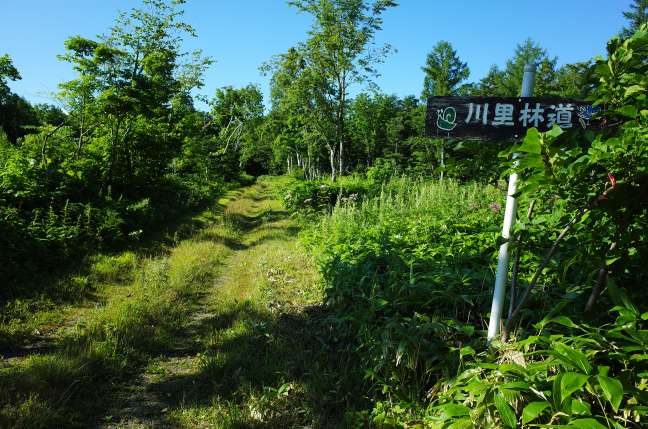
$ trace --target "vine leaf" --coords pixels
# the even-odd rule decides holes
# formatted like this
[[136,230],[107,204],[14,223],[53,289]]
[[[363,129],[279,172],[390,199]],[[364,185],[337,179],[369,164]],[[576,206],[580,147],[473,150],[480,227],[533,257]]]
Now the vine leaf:
[[499,413],[501,419],[505,426],[509,428],[516,428],[517,424],[517,419],[515,414],[513,410],[501,395],[494,395],[494,399],[495,405]]
[[581,389],[587,381],[588,377],[583,374],[571,372],[564,373],[560,383],[561,396],[563,400],[570,396],[573,393]]
[[615,412],[618,411],[623,395],[623,387],[620,381],[614,378],[601,375],[597,376],[600,385],[603,391],[605,398],[609,401],[613,408]]
[[537,402],[532,402],[527,405],[523,410],[522,415],[522,423],[525,424],[530,422],[537,418],[544,410],[551,405],[546,401],[535,401]]

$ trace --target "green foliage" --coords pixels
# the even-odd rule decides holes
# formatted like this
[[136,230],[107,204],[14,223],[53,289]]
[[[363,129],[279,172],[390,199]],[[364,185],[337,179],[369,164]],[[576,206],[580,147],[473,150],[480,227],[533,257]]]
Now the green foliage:
[[[0,368],[0,427],[64,427],[86,427],[98,424],[99,416],[106,412],[107,398],[114,393],[114,383],[128,380],[145,360],[163,347],[168,347],[172,337],[187,325],[191,308],[212,282],[214,275],[231,249],[206,237],[215,232],[207,229],[203,233],[182,242],[167,255],[156,259],[141,258],[130,252],[113,255],[103,255],[93,258],[88,275],[82,278],[93,285],[96,292],[105,288],[113,288],[105,298],[105,302],[92,308],[73,326],[63,331],[54,351],[36,354]],[[21,301],[15,301],[11,309],[3,308],[2,318],[29,311],[19,309]],[[233,232],[214,224],[222,236],[236,236]]]
[[[589,295],[588,311],[593,310],[593,306],[607,278],[620,284],[630,293],[640,293],[638,288],[647,274],[640,261],[647,250],[643,238],[648,206],[646,200],[648,154],[645,143],[648,131],[645,112],[647,107],[646,94],[647,87],[645,58],[648,50],[648,38],[645,26],[625,41],[615,37],[608,43],[608,59],[597,59],[592,75],[596,85],[593,94],[595,104],[603,108],[600,130],[584,132],[576,129],[565,132],[557,128],[543,135],[531,129],[522,144],[510,150],[521,154],[513,166],[521,175],[522,181],[520,192],[525,205],[543,202],[536,207],[534,218],[518,223],[516,230],[524,230],[533,246],[540,249],[555,249],[544,258],[548,263],[562,260],[564,264],[579,264],[581,271],[590,274],[590,280],[584,275],[576,284],[580,286],[573,290],[583,301],[588,291],[586,285],[599,270],[599,277]],[[530,287],[535,284],[529,273]],[[541,272],[532,276],[537,280]]]
[[306,213],[319,213],[325,211],[330,212],[338,203],[350,201],[357,201],[363,198],[367,194],[379,188],[381,182],[377,184],[353,177],[343,177],[334,182],[322,180],[318,181],[300,181],[296,182],[285,191],[284,198],[285,207],[293,211],[300,211]]
[[[543,332],[501,349],[498,357],[489,352],[476,356],[454,379],[441,381],[434,389],[439,393],[425,420],[438,427],[447,427],[459,424],[462,418],[469,418],[476,426],[494,426],[499,421],[510,427],[547,424],[563,427],[643,427],[648,421],[648,400],[645,383],[645,351],[648,346],[645,323],[648,313],[640,314],[627,308],[617,307],[614,311],[617,316],[612,323],[596,327],[586,324],[577,324],[563,316],[543,319],[535,326]],[[470,410],[465,416],[448,414],[445,409],[454,404],[463,404]]]
[[[345,174],[345,137],[347,117],[347,106],[350,87],[355,84],[366,83],[369,77],[376,74],[374,65],[382,60],[391,48],[387,45],[377,49],[370,49],[376,33],[382,26],[382,12],[397,4],[391,0],[353,0],[349,1],[331,0],[296,0],[288,2],[302,12],[313,15],[313,25],[307,41],[290,50],[265,69],[275,69],[273,98],[279,102],[287,96],[285,107],[293,105],[293,101],[300,100],[301,108],[284,111],[290,115],[294,112],[300,122],[311,121],[312,129],[305,132],[315,132],[319,138],[319,150],[328,152],[332,177]],[[299,78],[294,80],[286,80],[291,75]]]
[[630,37],[644,24],[648,22],[648,0],[633,0],[630,6],[630,10],[623,12],[623,16],[629,21],[629,27],[624,27],[621,33],[622,37]]
[[520,94],[524,65],[529,64],[535,64],[537,68],[536,79],[534,87],[534,96],[554,96],[580,98],[587,95],[589,88],[587,81],[590,65],[587,61],[557,67],[557,58],[550,57],[545,49],[530,39],[527,39],[516,47],[513,57],[507,61],[504,68],[493,65],[486,76],[466,90],[474,95],[493,96],[516,96]]
[[455,51],[450,43],[446,41],[439,41],[434,47],[432,51],[427,55],[426,64],[422,69],[425,73],[425,76],[422,95],[422,99],[426,100],[429,96],[448,96],[457,95],[465,89],[460,84],[470,76],[470,71],[466,63],[461,62]]
[[397,167],[393,161],[388,159],[383,158],[379,158],[372,166],[367,169],[366,174],[367,179],[373,184],[380,185],[389,181],[392,177],[397,176]]
[[493,278],[487,268],[495,249],[496,226],[501,220],[500,191],[477,185],[462,186],[448,179],[442,183],[420,183],[404,178],[387,183],[378,195],[356,202],[349,201],[334,208],[332,214],[313,227],[304,237],[315,253],[326,281],[326,300],[333,313],[329,321],[333,325],[339,341],[358,362],[358,370],[362,371],[373,391],[394,400],[413,401],[440,377],[447,376],[460,365],[463,354],[470,352],[479,310],[488,299],[489,293],[484,287]]
[[[212,142],[222,133],[222,125],[205,127],[206,117],[194,109],[190,91],[202,85],[200,75],[210,61],[195,53],[185,65],[179,63],[182,34],[194,35],[191,27],[179,20],[182,2],[145,1],[146,9],[135,9],[118,17],[108,36],[96,41],[76,36],[65,41],[67,53],[60,58],[72,63],[78,74],[74,80],[61,85],[61,96],[69,115],[52,106],[40,105],[33,107],[19,97],[8,92],[6,80],[20,78],[7,55],[0,62],[2,88],[6,89],[0,104],[10,115],[1,115],[10,144],[0,140],[0,275],[12,283],[34,276],[34,270],[51,270],[92,248],[122,246],[154,231],[171,215],[199,207],[224,187],[223,179],[239,178],[237,157],[235,172],[229,175]],[[2,296],[17,292],[3,288]]]
[[586,86],[594,104],[601,107],[589,131],[555,129],[543,134],[531,129],[522,143],[501,154],[518,154],[507,166],[521,176],[517,195],[521,211],[513,232],[516,293],[513,297],[504,335],[513,342],[496,342],[489,348],[481,339],[490,302],[491,267],[494,267],[502,197],[492,190],[445,181],[441,183],[388,185],[380,194],[357,203],[340,204],[304,237],[314,250],[326,281],[331,324],[367,382],[374,406],[369,414],[360,412],[349,417],[383,427],[552,427],[597,428],[643,427],[648,424],[646,306],[645,228],[648,212],[646,193],[646,120],[648,27],[644,26],[629,38],[610,40],[607,59],[597,58],[588,73]]
[[257,131],[263,116],[263,97],[259,88],[253,85],[249,85],[239,89],[229,87],[217,89],[215,97],[211,102],[211,122],[210,127],[217,131],[215,148],[211,148],[209,154],[221,169],[220,174],[227,180],[234,180],[238,175],[240,170],[246,163],[252,161],[266,164],[258,167],[262,171],[267,168],[267,161],[263,159],[263,152],[259,150],[257,141],[258,137]]

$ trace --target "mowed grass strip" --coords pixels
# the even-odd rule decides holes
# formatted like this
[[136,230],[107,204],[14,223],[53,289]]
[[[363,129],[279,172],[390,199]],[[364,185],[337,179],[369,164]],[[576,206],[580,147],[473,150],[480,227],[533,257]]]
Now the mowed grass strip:
[[206,322],[202,339],[204,349],[191,371],[183,373],[186,389],[176,393],[176,399],[164,417],[163,427],[199,428],[244,428],[339,427],[348,404],[354,400],[353,378],[345,376],[344,369],[347,365],[327,346],[321,322],[323,317],[321,280],[312,260],[297,238],[299,227],[285,210],[277,194],[285,185],[286,178],[265,178],[227,208],[225,215],[242,233],[241,246],[227,262],[207,305],[212,315]]

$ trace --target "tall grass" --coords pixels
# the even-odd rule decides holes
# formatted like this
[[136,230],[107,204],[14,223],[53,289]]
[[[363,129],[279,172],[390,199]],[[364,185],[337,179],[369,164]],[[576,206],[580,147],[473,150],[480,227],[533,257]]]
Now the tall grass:
[[478,184],[460,184],[455,181],[423,181],[404,177],[387,182],[376,195],[356,202],[349,200],[338,205],[330,215],[324,217],[305,234],[304,239],[314,252],[326,282],[326,300],[333,314],[330,321],[335,326],[341,341],[347,344],[346,352],[355,357],[358,371],[364,375],[376,398],[399,399],[414,403],[423,401],[426,392],[439,378],[453,374],[461,363],[461,348],[481,339],[478,332],[485,327],[483,317],[488,299],[497,240],[502,219],[503,193],[495,188]]
[[167,345],[174,334],[184,326],[190,305],[213,278],[219,264],[230,251],[224,244],[208,241],[187,240],[174,249],[167,258],[147,260],[125,294],[117,294],[103,307],[97,309],[89,315],[86,322],[79,327],[75,341],[86,343],[104,343],[111,356],[120,356],[127,359],[135,356],[139,353],[159,349]]
[[[499,220],[490,214],[498,214],[502,199],[502,192],[495,188],[476,183],[462,184],[454,180],[436,181],[425,181],[404,176],[392,180],[383,185],[379,194],[373,197],[363,199],[359,202],[350,200],[336,206],[331,215],[322,219],[322,227],[333,232],[357,227],[364,228],[367,222],[388,221],[399,219],[403,221],[427,219],[437,223],[453,223],[466,218],[473,219],[474,215],[482,216],[486,214],[488,219]],[[490,213],[485,209],[490,209]]]

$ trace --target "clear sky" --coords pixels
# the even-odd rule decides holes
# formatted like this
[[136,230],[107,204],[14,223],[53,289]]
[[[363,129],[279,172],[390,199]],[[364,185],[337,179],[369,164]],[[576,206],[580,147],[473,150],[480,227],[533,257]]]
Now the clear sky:
[[[377,35],[377,44],[388,43],[398,50],[379,67],[381,76],[375,81],[383,91],[399,95],[420,94],[423,78],[421,69],[427,53],[438,40],[449,40],[471,69],[470,80],[477,80],[484,76],[492,64],[503,65],[511,56],[516,45],[528,37],[541,44],[553,56],[557,56],[560,64],[585,60],[605,52],[606,41],[624,26],[622,12],[629,9],[630,0],[398,0],[399,6],[385,12],[383,31]],[[205,86],[200,92],[210,97],[218,87],[227,85],[238,86],[256,82],[267,95],[269,79],[259,74],[258,67],[273,56],[306,39],[310,21],[309,15],[299,14],[283,0],[187,0],[185,20],[196,28],[198,37],[187,42],[187,49],[200,48],[216,61],[205,77]],[[79,35],[92,38],[108,31],[118,11],[127,10],[140,4],[139,0],[0,0],[0,54],[9,53],[24,79],[11,85],[13,90],[33,102],[51,102],[58,83],[74,78],[74,73],[69,64],[57,60],[57,55],[64,52],[63,43],[68,36]]]

